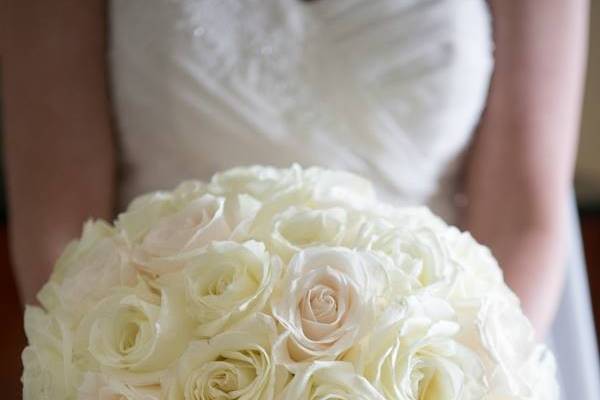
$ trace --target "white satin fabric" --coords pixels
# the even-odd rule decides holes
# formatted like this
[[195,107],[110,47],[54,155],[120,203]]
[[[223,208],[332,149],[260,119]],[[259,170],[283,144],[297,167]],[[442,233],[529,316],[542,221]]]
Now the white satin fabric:
[[[296,0],[111,0],[111,62],[113,89],[123,162],[122,205],[141,192],[172,187],[185,178],[208,179],[214,172],[238,165],[267,164],[286,167],[295,161],[305,166],[320,165],[354,171],[374,181],[381,195],[396,204],[427,204],[452,223],[462,197],[458,192],[462,156],[483,110],[493,65],[493,48],[490,15],[484,0],[321,0],[307,3]],[[569,392],[567,399],[594,399],[575,390],[584,385],[570,378],[562,382]],[[572,362],[593,370],[597,364],[594,354]],[[571,341],[571,334],[562,334],[558,341]]]
[[483,0],[324,0],[306,3],[296,0],[117,0],[112,2],[112,65],[116,106],[121,135],[125,175],[123,181],[124,200],[147,190],[170,187],[185,177],[207,178],[216,171],[233,166],[259,163],[286,166],[293,162],[342,168],[360,173],[375,182],[382,195],[398,203],[423,204],[437,197],[433,208],[450,218],[456,168],[452,163],[466,146],[484,105],[492,64],[492,46],[489,15]]

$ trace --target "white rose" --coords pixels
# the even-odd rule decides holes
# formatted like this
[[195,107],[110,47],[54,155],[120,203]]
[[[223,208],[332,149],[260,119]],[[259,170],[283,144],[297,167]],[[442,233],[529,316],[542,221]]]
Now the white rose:
[[173,201],[177,203],[186,204],[208,193],[207,183],[196,180],[188,180],[182,182],[174,189],[172,193]]
[[45,308],[52,311],[59,307],[63,308],[73,319],[75,324],[85,312],[117,286],[132,286],[136,283],[138,278],[137,273],[129,259],[126,243],[114,228],[104,222],[90,222],[85,224],[81,239],[70,244],[58,260],[50,280],[39,293],[38,297]]
[[310,187],[312,194],[311,198],[313,202],[322,205],[335,206],[339,205],[359,209],[367,209],[372,207],[376,202],[376,198],[375,191],[371,182],[357,175],[345,171],[324,169],[317,167],[313,167],[305,170],[303,176],[306,185]]
[[177,212],[181,207],[170,192],[157,191],[140,196],[134,199],[129,205],[126,211],[119,214],[115,224],[117,228],[124,232],[124,236],[132,243],[138,243],[153,225],[154,226],[161,217]]
[[351,400],[385,400],[384,396],[377,392],[365,378],[356,374],[353,367],[350,363],[336,361],[316,361],[302,368],[287,385],[282,393],[277,396],[277,400],[324,400],[328,399]]
[[306,207],[297,207],[293,206],[274,216],[271,222],[265,226],[257,226],[250,235],[266,242],[271,251],[279,255],[286,262],[296,253],[305,248],[321,245],[337,246],[351,242],[357,233],[361,219],[359,215],[350,213],[344,208],[311,209]]
[[[277,389],[277,379],[281,377],[272,360],[271,347],[276,335],[274,320],[263,314],[257,314],[230,330],[209,339],[190,343],[188,348],[177,363],[173,373],[166,378],[163,387],[165,399],[174,400],[184,399],[209,400],[234,399],[247,400],[262,400],[272,399]],[[284,373],[282,380],[288,379]]]
[[215,242],[203,252],[191,259],[183,271],[183,276],[187,301],[187,310],[199,324],[195,333],[201,336],[212,336],[220,332],[227,326],[263,308],[272,292],[276,281],[280,274],[281,266],[278,258],[270,256],[262,243],[250,241],[242,244],[234,242]]
[[140,245],[140,249],[150,256],[157,257],[169,257],[195,248],[199,248],[215,240],[224,240],[230,235],[232,230],[225,217],[224,207],[225,199],[209,195],[205,195],[188,203],[184,208],[173,214],[161,218],[144,236]]
[[475,324],[478,329],[483,347],[491,360],[491,369],[488,373],[492,394],[499,398],[503,395],[510,394],[517,397],[535,400],[546,400],[559,399],[559,390],[556,380],[556,367],[554,357],[546,347],[536,342],[533,328],[514,299],[496,295],[487,299],[479,310]]
[[424,227],[411,230],[395,228],[381,234],[370,246],[371,250],[380,251],[392,258],[394,265],[407,275],[415,289],[423,288],[436,293],[444,298],[452,288],[459,272],[456,265],[452,262],[446,245],[437,233]]
[[161,281],[157,282],[162,288],[159,296],[142,283],[134,288],[124,288],[118,290],[98,303],[83,319],[76,332],[76,350],[81,356],[82,364],[86,369],[100,367],[119,373],[118,371],[148,373],[164,369],[180,355],[193,333],[193,325],[185,310],[185,297],[183,287],[175,277],[166,276],[174,282]]
[[496,261],[486,247],[480,245],[467,233],[463,233],[454,228],[435,229],[425,225],[409,229],[401,228],[384,229],[380,228],[366,247],[376,251],[382,252],[392,258],[396,267],[403,271],[411,281],[413,290],[421,290],[454,302],[484,297],[492,291],[502,291],[508,296],[513,296],[502,281],[502,274]]
[[347,353],[345,359],[354,363],[359,371],[388,399],[414,399],[431,400],[444,399],[479,400],[484,398],[486,391],[482,365],[476,354],[456,341],[454,337],[460,331],[460,326],[456,323],[453,310],[445,301],[431,297],[418,298],[408,297],[403,309],[389,309],[371,333],[369,340],[360,344]]
[[453,227],[449,227],[446,231],[443,238],[449,251],[449,255],[453,263],[458,266],[462,272],[451,296],[454,299],[462,300],[471,298],[473,299],[485,297],[492,292],[499,291],[503,296],[513,299],[515,303],[518,302],[517,298],[508,288],[503,280],[503,275],[498,263],[488,248],[476,242],[474,238],[467,232],[461,232]]
[[232,193],[239,194],[247,194],[261,201],[271,200],[286,192],[295,190],[302,180],[302,170],[298,165],[294,164],[291,168],[285,169],[279,169],[271,167],[258,166],[244,167],[237,167],[214,175],[211,180],[208,186],[208,190],[216,195],[224,196]]
[[79,375],[72,362],[73,346],[73,341],[70,330],[65,322],[54,316],[46,314],[41,308],[27,306],[25,313],[25,330],[29,344],[22,353],[23,371],[22,379],[23,385],[23,400],[42,400],[73,399],[74,389],[79,381]]
[[85,375],[82,383],[78,389],[78,395],[77,400],[160,400],[160,385],[150,386],[135,387],[127,384],[121,381],[102,374],[88,372]]
[[290,261],[286,276],[281,284],[279,296],[273,300],[273,313],[284,328],[284,332],[278,340],[276,352],[279,361],[292,369],[294,363],[319,359],[330,360],[334,359],[370,330],[372,319],[378,311],[380,296],[387,287],[388,282],[384,261],[375,255],[367,252],[358,252],[342,248],[317,247],[306,249],[299,253]]
[[[231,237],[242,221],[252,216],[259,206],[255,200],[243,196],[217,197],[209,194],[205,194],[186,203],[173,202],[167,209],[171,207],[182,207],[174,211],[170,211],[158,217],[154,223],[142,232],[138,232],[134,237],[138,237],[139,242],[134,249],[135,260],[145,272],[155,275],[176,271],[182,267],[189,253],[201,249],[213,241],[226,240]],[[122,216],[120,226],[131,236],[132,232],[136,232],[140,224],[132,223],[132,218],[128,219]],[[143,219],[145,213],[140,213],[138,217]]]
[[[269,202],[291,196],[325,206],[343,205],[360,208],[365,208],[375,203],[375,192],[371,183],[367,180],[354,174],[343,171],[336,171],[315,167],[304,169],[297,164],[293,164],[290,168],[281,169],[259,166],[236,168],[214,175],[208,187],[209,192],[219,195],[224,195],[230,193],[245,193],[265,202]],[[300,201],[297,205],[304,204]]]

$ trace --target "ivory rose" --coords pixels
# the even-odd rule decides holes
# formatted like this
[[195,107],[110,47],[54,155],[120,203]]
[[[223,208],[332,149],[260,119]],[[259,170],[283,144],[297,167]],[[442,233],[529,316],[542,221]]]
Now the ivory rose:
[[349,363],[336,361],[332,362],[322,361],[317,361],[307,365],[297,373],[282,393],[275,398],[279,400],[335,399],[344,400],[385,400],[385,397],[376,390],[366,379],[355,372],[353,366]]
[[107,368],[114,371],[151,372],[163,369],[178,358],[193,334],[191,321],[185,310],[185,300],[182,286],[176,283],[164,285],[159,296],[144,284],[140,283],[137,287],[120,290],[102,300],[83,319],[76,333],[75,349],[81,356],[85,366]]
[[160,387],[156,385],[152,386],[146,386],[136,387],[125,383],[117,379],[98,373],[86,373],[82,383],[78,389],[77,400],[160,400]]
[[277,197],[282,193],[294,189],[302,180],[302,170],[297,165],[287,170],[258,166],[251,167],[240,167],[231,169],[214,175],[208,185],[208,190],[212,193],[223,196],[233,193],[237,194],[242,193],[247,194],[261,201],[263,201]]
[[279,255],[286,263],[295,254],[304,248],[321,245],[338,246],[352,241],[360,227],[361,218],[349,213],[346,209],[338,207],[319,209],[313,209],[306,207],[289,207],[284,211],[274,216],[271,223],[256,227],[251,236],[265,242],[270,247],[271,251]]
[[480,332],[482,343],[487,355],[491,358],[493,367],[489,369],[488,375],[493,387],[492,393],[500,398],[504,393],[512,393],[522,398],[537,400],[558,398],[559,390],[558,386],[552,378],[556,371],[555,360],[549,351],[543,346],[536,343],[533,328],[523,313],[516,307],[513,300],[497,294],[488,299],[479,310],[476,324]]
[[[137,208],[120,216],[119,225],[133,244],[133,257],[140,269],[151,275],[159,275],[178,270],[184,265],[191,253],[196,252],[214,241],[228,240],[242,221],[256,212],[258,206],[255,200],[246,197],[233,195],[228,198],[214,196],[210,194],[204,194],[199,197],[193,198],[186,203],[177,197],[169,198],[166,205],[161,206],[162,210],[151,226],[142,228],[143,222],[137,220],[144,215],[137,215]],[[147,208],[156,207],[151,200]],[[182,193],[181,198],[186,198]]]
[[131,262],[125,241],[113,227],[101,221],[97,222],[88,221],[84,226],[82,238],[71,243],[57,262],[53,273],[49,281],[40,292],[38,297],[43,305],[49,310],[54,310],[60,307],[66,310],[72,319],[76,321],[88,310],[117,286],[134,286],[138,279],[137,273]]
[[187,311],[194,317],[198,324],[196,330],[197,335],[204,337],[209,337],[223,331],[224,327],[262,309],[272,292],[274,285],[280,274],[281,264],[277,257],[271,257],[263,244],[252,241],[240,244],[235,242],[216,242],[211,245],[203,252],[191,259],[183,271],[183,277],[185,284]]
[[449,287],[456,278],[457,268],[450,260],[448,250],[444,242],[430,229],[424,227],[412,230],[405,230],[401,228],[394,228],[380,235],[371,246],[372,250],[381,251],[392,258],[396,267],[401,269],[421,288],[426,288],[430,290],[449,290]]
[[72,334],[66,322],[59,317],[48,314],[38,307],[27,307],[25,313],[25,331],[29,343],[22,353],[22,361],[24,369],[22,377],[23,387],[23,400],[47,400],[68,399],[72,397],[80,379],[80,373],[73,362],[73,341]]
[[236,327],[215,336],[211,339],[191,342],[186,350],[163,385],[165,399],[170,400],[188,399],[203,400],[237,399],[242,400],[263,400],[272,399],[275,393],[278,379],[287,380],[285,371],[277,371],[271,355],[271,347],[276,335],[275,324],[271,318],[263,314],[257,314]]
[[287,273],[280,286],[280,292],[273,301],[273,313],[285,330],[278,340],[275,351],[279,361],[289,366],[297,362],[319,360],[333,360],[369,331],[373,319],[379,310],[379,301],[388,284],[386,267],[383,260],[374,254],[366,252],[358,252],[339,247],[317,247],[306,249],[298,253],[289,263]]
[[359,371],[382,393],[389,399],[417,399],[428,400],[449,399],[478,400],[484,398],[487,390],[484,374],[483,364],[475,352],[460,344],[455,338],[460,330],[460,325],[456,322],[453,308],[443,300],[432,297],[411,297],[406,298],[402,307],[388,309],[371,333],[368,340],[359,344],[348,353],[345,359],[354,363]]
[[193,200],[180,210],[173,214],[161,218],[144,236],[139,247],[146,255],[154,257],[167,257],[196,248],[200,248],[214,240],[224,240],[230,235],[232,230],[227,221],[225,215],[224,198],[220,198],[209,195],[205,195]]

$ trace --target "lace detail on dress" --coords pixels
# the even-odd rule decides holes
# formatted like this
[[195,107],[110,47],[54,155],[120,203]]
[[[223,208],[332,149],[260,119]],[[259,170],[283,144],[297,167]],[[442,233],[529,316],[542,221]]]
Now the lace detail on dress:
[[306,76],[310,66],[305,53],[307,28],[310,24],[302,10],[303,4],[295,0],[288,2],[269,1],[269,6],[265,7],[265,0],[226,0],[218,1],[180,1],[181,28],[187,34],[190,48],[194,53],[202,55],[195,67],[200,69],[213,82],[207,83],[214,88],[214,93],[225,100],[236,113],[242,112],[266,133],[275,139],[288,136],[292,132],[299,134],[313,131],[314,127],[330,124],[318,98],[307,83]]

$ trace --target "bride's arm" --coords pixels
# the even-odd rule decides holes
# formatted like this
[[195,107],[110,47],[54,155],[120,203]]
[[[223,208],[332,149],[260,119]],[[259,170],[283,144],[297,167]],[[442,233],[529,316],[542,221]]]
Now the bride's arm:
[[2,72],[5,132],[4,140],[9,206],[9,219],[14,270],[24,302],[33,302],[35,293],[49,274],[54,261],[67,242],[79,235],[83,221],[90,217],[111,218],[114,194],[115,149],[111,133],[105,69],[105,1],[59,0],[55,1],[33,0],[8,0],[3,13],[3,64]]
[[560,296],[565,269],[566,213],[572,182],[572,176],[579,124],[586,50],[588,5],[586,0],[523,0],[519,1],[491,0],[491,6],[494,18],[495,55],[496,65],[486,110],[472,150],[467,173],[467,191],[469,202],[465,216],[465,226],[481,241],[490,246],[501,263],[508,283],[521,298],[525,311],[532,320],[540,336],[544,335],[552,321]]

